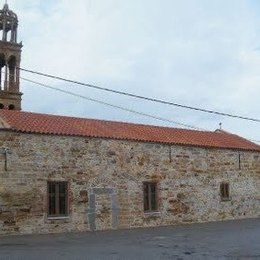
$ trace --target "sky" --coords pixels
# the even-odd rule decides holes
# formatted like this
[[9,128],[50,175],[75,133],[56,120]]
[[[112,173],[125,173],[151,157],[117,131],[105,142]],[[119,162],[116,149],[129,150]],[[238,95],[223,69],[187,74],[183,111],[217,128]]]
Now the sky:
[[[19,40],[23,42],[22,67],[113,89],[166,100],[183,104],[256,118],[260,118],[260,0],[112,0],[8,0],[9,7],[17,13],[19,18]],[[64,89],[120,106],[212,131],[216,130],[221,122],[224,130],[255,140],[260,140],[260,123],[233,119],[134,99],[53,80],[23,72],[23,77]],[[178,127],[178,125],[167,123],[137,115],[64,94],[22,81],[21,86],[23,94],[23,109],[28,111],[149,124]]]

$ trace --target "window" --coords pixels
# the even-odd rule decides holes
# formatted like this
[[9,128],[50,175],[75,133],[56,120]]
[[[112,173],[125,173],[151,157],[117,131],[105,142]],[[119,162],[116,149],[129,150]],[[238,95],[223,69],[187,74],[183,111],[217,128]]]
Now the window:
[[68,214],[68,183],[66,182],[48,182],[48,216],[51,217],[60,217],[67,216]]
[[220,191],[221,199],[224,200],[229,200],[230,198],[230,190],[229,183],[224,182],[220,184]]
[[158,209],[157,187],[157,183],[147,182],[148,183],[144,183],[144,211],[146,212],[150,212],[157,211]]

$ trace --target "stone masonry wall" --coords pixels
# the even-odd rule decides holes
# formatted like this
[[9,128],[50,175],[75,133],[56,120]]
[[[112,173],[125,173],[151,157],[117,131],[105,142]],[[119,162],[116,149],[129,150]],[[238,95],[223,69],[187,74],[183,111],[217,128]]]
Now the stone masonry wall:
[[[259,217],[260,213],[260,153],[230,150],[211,149],[160,144],[90,138],[25,134],[6,131],[0,131],[0,148],[9,148],[11,154],[7,154],[7,172],[5,168],[5,155],[0,153],[0,234],[56,233],[60,232],[100,230],[123,228],[148,227],[152,226],[246,218]],[[69,217],[60,219],[47,219],[47,181],[69,181]],[[157,180],[159,189],[159,211],[150,215],[143,212],[143,182]],[[219,193],[219,186],[222,181],[229,181],[231,201],[221,201]],[[241,164],[239,168],[239,152],[241,159]]]

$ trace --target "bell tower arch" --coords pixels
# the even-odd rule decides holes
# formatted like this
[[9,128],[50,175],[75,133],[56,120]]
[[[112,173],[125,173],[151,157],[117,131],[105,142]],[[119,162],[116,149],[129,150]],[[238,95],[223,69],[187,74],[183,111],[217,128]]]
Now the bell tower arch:
[[17,15],[12,11],[9,8],[8,4],[6,3],[3,8],[0,12],[0,109],[21,110],[21,100],[22,94],[20,91],[20,67],[22,47],[22,43],[17,43],[18,19]]

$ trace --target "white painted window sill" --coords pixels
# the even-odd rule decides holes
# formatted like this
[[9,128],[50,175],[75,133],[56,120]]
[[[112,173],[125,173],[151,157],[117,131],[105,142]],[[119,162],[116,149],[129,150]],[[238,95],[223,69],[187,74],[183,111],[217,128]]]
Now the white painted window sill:
[[68,220],[71,218],[68,216],[62,216],[58,217],[47,217],[47,220]]
[[231,197],[227,198],[221,198],[221,202],[227,202],[231,201]]
[[155,211],[157,212],[145,212],[144,215],[145,218],[154,217],[161,217],[161,212]]

